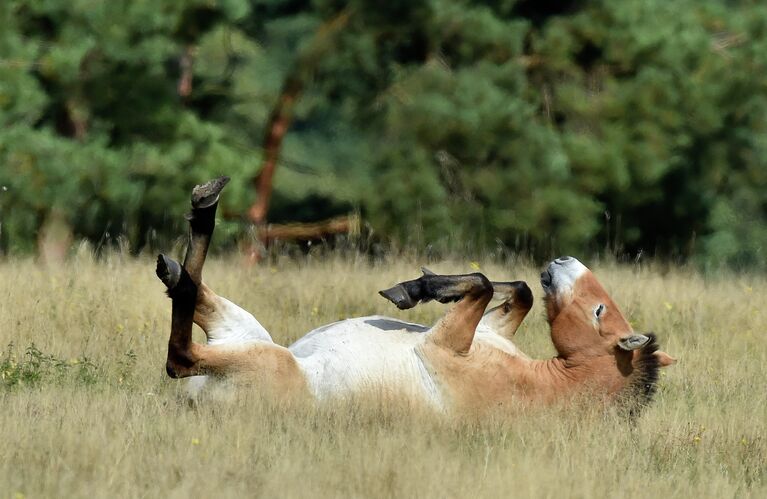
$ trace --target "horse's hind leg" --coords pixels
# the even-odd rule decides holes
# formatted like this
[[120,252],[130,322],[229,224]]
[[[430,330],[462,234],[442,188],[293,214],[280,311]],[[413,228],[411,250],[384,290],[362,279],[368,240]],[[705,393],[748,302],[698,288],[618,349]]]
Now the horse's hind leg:
[[232,302],[218,295],[205,284],[201,283],[198,293],[194,318],[194,322],[204,330],[210,345],[228,343],[238,343],[257,340],[272,342],[272,338],[268,332],[256,319],[253,315]]
[[184,262],[184,266],[194,282],[199,285],[201,281],[201,273],[215,225],[215,216],[219,198],[221,191],[229,181],[229,177],[224,176],[197,186],[193,189],[191,202],[193,211],[187,216],[190,226],[190,235]]
[[[224,176],[194,187],[191,198],[192,212],[186,216],[190,226],[189,238],[183,266],[196,286],[200,286],[202,279],[202,270],[215,226],[215,218],[219,197],[222,190],[229,181],[228,177]],[[156,273],[170,291],[180,282],[182,272],[178,263],[160,254],[158,258]]]
[[187,218],[190,224],[190,235],[183,267],[163,255],[158,256],[156,272],[168,289],[168,294],[172,300],[172,317],[171,332],[168,345],[168,356],[166,366],[169,375],[176,377],[194,375],[199,366],[194,344],[192,340],[192,326],[201,282],[202,270],[215,225],[215,215],[220,193],[228,181],[228,177],[222,177],[194,187],[192,194],[192,211]]
[[[231,307],[235,307],[235,314],[249,314],[230,302],[222,308],[221,304],[224,299],[217,296],[203,284],[199,294],[196,286],[186,270],[171,259],[160,255],[157,266],[157,274],[166,284],[170,283],[168,293],[173,303],[172,330],[166,367],[169,375],[175,378],[209,374],[228,376],[235,381],[242,380],[266,390],[273,390],[275,394],[292,396],[308,394],[305,378],[295,358],[289,350],[270,341],[227,341],[212,342],[206,346],[191,341],[191,321],[193,316],[202,316],[201,326],[205,328],[212,317],[219,316],[224,323],[232,324]],[[202,296],[202,306],[198,301],[196,313],[194,307],[197,296]],[[210,306],[214,310],[198,311]],[[214,323],[214,329],[223,327]],[[190,334],[188,343],[186,339],[188,330]]]
[[199,358],[194,349],[195,345],[192,340],[192,327],[197,298],[198,288],[187,271],[176,262],[160,254],[157,261],[156,274],[166,284],[168,295],[172,301],[171,333],[169,338],[166,368],[167,374],[173,378],[191,376],[197,374]]
[[191,201],[192,211],[188,218],[190,226],[190,236],[184,263],[184,267],[198,288],[194,319],[205,331],[210,344],[255,340],[253,339],[272,341],[270,335],[252,315],[228,300],[218,296],[202,282],[201,273],[215,225],[215,215],[220,193],[229,181],[229,177],[221,177],[193,188]]
[[254,325],[255,319],[237,306],[217,296],[201,282],[201,272],[215,224],[215,213],[219,195],[228,179],[223,177],[194,188],[192,199],[192,212],[188,218],[190,225],[190,238],[183,266],[163,255],[158,256],[156,273],[168,288],[168,294],[172,300],[172,318],[166,369],[169,375],[174,378],[209,374],[224,375],[235,380],[243,380],[280,395],[294,396],[308,394],[305,378],[295,358],[290,351],[269,341],[224,342],[204,345],[192,342],[192,324],[196,317],[209,334],[223,331],[239,322]]
[[[196,303],[193,320],[205,333],[209,344],[239,343],[256,340],[272,342],[272,338],[266,329],[256,320],[254,316],[232,302],[218,295],[208,286],[204,283],[200,283],[197,293]],[[166,285],[170,294],[172,289],[178,282],[182,267],[175,261],[163,255],[159,255],[157,271],[158,276]]]

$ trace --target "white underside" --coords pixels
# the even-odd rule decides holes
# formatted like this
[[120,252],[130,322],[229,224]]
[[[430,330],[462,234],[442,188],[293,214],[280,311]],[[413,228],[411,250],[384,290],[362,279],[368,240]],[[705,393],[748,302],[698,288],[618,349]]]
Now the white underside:
[[429,328],[379,316],[371,316],[345,320],[315,329],[289,347],[305,374],[311,391],[318,400],[325,400],[373,390],[384,390],[425,401],[431,405],[442,406],[437,387],[416,352],[416,347],[423,342]]
[[232,302],[219,296],[218,301],[218,308],[216,316],[220,318],[215,326],[207,332],[208,342],[209,345],[216,345],[246,343],[255,340],[259,340],[269,342],[273,341],[267,330],[256,320],[254,316]]
[[[289,347],[304,373],[311,392],[317,400],[322,401],[364,393],[373,394],[380,392],[425,403],[437,409],[444,409],[444,403],[439,388],[416,352],[417,346],[424,342],[430,328],[421,325],[381,316],[370,316],[344,320],[320,327],[310,332]],[[474,343],[481,342],[489,344],[510,354],[524,356],[511,341],[498,335],[484,319],[475,332]],[[188,378],[187,389],[189,396],[195,398],[204,392],[229,392],[229,387],[225,381],[202,376]],[[209,344],[244,344],[252,342],[272,342],[261,334],[244,337],[240,332],[258,330],[250,324],[243,324],[241,329],[231,329],[235,334],[228,336],[217,335]],[[231,328],[232,324],[228,322],[226,327]]]

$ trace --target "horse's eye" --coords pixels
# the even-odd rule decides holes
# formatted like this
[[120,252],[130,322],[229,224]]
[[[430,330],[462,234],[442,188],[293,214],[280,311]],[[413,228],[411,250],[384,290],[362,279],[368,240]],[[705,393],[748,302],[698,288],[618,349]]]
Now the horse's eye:
[[596,318],[599,319],[606,309],[605,305],[604,304],[600,304],[595,308],[594,313]]

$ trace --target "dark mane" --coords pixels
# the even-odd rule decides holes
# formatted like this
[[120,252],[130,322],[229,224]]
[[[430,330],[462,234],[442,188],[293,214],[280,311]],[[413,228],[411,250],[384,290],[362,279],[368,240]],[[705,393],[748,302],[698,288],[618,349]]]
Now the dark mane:
[[656,392],[660,369],[660,362],[655,353],[659,348],[655,334],[648,333],[650,340],[645,346],[641,348],[633,364],[634,368],[620,397],[622,405],[629,411],[630,417],[638,416],[642,409],[651,402]]

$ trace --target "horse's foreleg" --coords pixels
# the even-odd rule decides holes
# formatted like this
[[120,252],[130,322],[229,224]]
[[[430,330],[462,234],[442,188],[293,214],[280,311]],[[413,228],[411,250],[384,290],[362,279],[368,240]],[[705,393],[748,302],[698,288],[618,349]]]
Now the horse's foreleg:
[[486,312],[480,322],[487,326],[501,336],[511,340],[522,322],[532,307],[533,303],[533,294],[525,282],[521,281],[499,283],[493,281],[494,295],[501,298],[504,302]]
[[413,308],[417,303],[436,300],[442,303],[457,302],[429,333],[429,339],[440,346],[462,354],[469,351],[477,327],[487,306],[493,295],[493,284],[481,273],[447,276],[433,274],[425,271],[423,276],[417,279],[400,283],[379,293],[401,309]]

